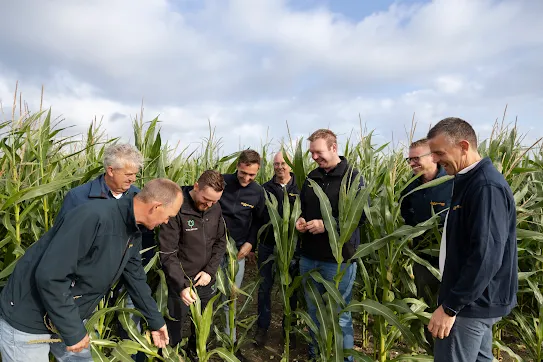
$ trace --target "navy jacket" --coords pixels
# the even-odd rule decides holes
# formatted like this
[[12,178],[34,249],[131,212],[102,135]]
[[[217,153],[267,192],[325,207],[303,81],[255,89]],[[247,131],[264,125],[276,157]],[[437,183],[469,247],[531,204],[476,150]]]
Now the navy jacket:
[[[350,173],[353,180],[357,175],[359,170],[354,169],[350,166],[345,158],[341,156],[341,161],[335,168],[328,172],[319,167],[309,173],[307,177],[318,183],[329,199],[332,209],[332,215],[338,223],[339,213],[339,195],[341,183],[343,178],[346,173]],[[336,262],[331,249],[328,236],[328,232],[326,231],[320,234],[313,234],[306,232],[301,234],[301,242],[300,255],[315,260],[331,262]],[[305,181],[300,194],[302,215],[307,222],[316,219],[323,219],[320,209],[320,202],[313,190],[309,185],[309,181]],[[345,261],[351,258],[360,243],[360,231],[358,227],[351,236],[349,241],[344,244],[342,251],[342,255]],[[359,223],[360,226],[366,219],[364,212]],[[359,188],[362,188],[365,184],[361,176]]]
[[[68,191],[64,198],[63,203],[55,221],[59,219],[74,208],[90,201],[110,199],[115,199],[112,194],[104,179],[104,173],[95,179],[74,188]],[[142,225],[141,224],[140,229],[142,232],[142,248],[144,250],[156,245],[154,238],[154,234],[153,230],[149,230]],[[129,195],[133,195],[140,192],[139,188],[131,184],[130,189],[123,193],[123,198]],[[142,255],[143,263],[147,263],[154,254],[154,250],[150,250]]]
[[237,174],[223,174],[226,185],[221,198],[219,202],[222,209],[222,213],[225,220],[229,235],[233,238],[238,249],[246,242],[252,243],[254,252],[257,241],[258,230],[261,223],[261,219],[265,210],[264,192],[261,186],[255,182],[251,182],[247,187],[242,187],[237,178]]
[[28,249],[18,261],[14,270],[0,295],[0,314],[13,327],[24,332],[35,334],[51,333],[43,321],[51,322],[67,345],[73,345],[82,340],[86,333],[82,320],[89,318],[100,301],[122,274],[128,292],[138,310],[142,312],[152,330],[159,330],[165,323],[152,297],[140,256],[141,244],[141,235],[134,216],[133,197],[129,196],[118,200],[105,200],[101,202],[93,202],[75,208],[58,219],[53,227]]
[[464,174],[458,174],[454,179],[454,189],[446,226],[446,256],[439,296],[439,303],[459,312],[458,316],[477,318],[493,318],[506,316],[515,306],[517,301],[518,279],[517,271],[518,265],[516,229],[516,208],[512,191],[502,175],[493,165],[489,158],[484,158],[471,170]]
[[[296,182],[295,175],[291,173],[291,178],[285,187],[282,186],[276,182],[276,176],[274,175],[272,179],[267,182],[263,185],[264,190],[269,193],[274,195],[278,202],[278,211],[281,218],[283,214],[284,192],[285,188],[288,195],[289,202],[292,208],[297,195],[299,195],[299,191]],[[276,246],[274,233],[272,224],[261,233],[261,242],[269,246]],[[270,220],[266,207],[262,220],[262,225],[267,224]]]
[[[435,214],[445,209],[449,208],[452,195],[453,180],[449,180],[437,186],[417,191],[404,198],[401,205],[401,213],[406,225],[413,226],[432,218],[432,208]],[[403,190],[402,196],[423,184],[421,177],[418,177]],[[446,176],[445,170],[439,165],[435,179]],[[446,215],[446,212],[440,213],[440,225],[443,226]]]

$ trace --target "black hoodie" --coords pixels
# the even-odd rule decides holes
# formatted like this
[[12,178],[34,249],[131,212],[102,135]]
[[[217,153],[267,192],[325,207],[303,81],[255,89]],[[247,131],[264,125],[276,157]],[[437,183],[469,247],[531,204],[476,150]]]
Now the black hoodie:
[[[345,174],[349,172],[352,180],[357,176],[358,170],[352,168],[344,157],[340,156],[341,161],[335,168],[328,172],[320,167],[309,173],[308,177],[318,183],[329,199],[332,209],[332,216],[338,220],[339,216],[339,193],[342,180]],[[336,262],[331,249],[328,236],[326,229],[324,233],[316,234],[312,234],[308,232],[301,234],[302,238],[301,247],[301,255],[310,259],[331,262]],[[301,202],[302,216],[308,222],[315,219],[323,219],[320,209],[320,202],[313,190],[309,185],[309,181],[306,180],[301,191]],[[350,237],[349,241],[344,244],[342,254],[345,261],[351,258],[360,242],[360,232],[358,227]],[[358,225],[360,225],[366,220],[364,212]],[[359,187],[364,187],[364,182],[361,176]]]

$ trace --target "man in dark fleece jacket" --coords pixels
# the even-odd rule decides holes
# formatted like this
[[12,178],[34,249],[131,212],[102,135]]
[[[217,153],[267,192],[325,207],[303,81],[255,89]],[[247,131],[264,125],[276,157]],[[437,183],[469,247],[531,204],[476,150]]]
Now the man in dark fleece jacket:
[[[238,252],[237,258],[239,267],[235,279],[236,286],[240,288],[243,281],[245,266],[245,262],[247,257],[254,259],[254,250],[256,246],[258,230],[261,223],[260,221],[265,210],[264,191],[260,185],[254,181],[260,168],[261,159],[259,153],[253,150],[248,149],[241,152],[238,158],[237,165],[237,171],[233,174],[227,174],[223,175],[226,185],[220,203],[229,235],[235,241]],[[239,349],[236,355],[242,362],[246,359]],[[229,320],[226,319],[225,333],[229,334]],[[228,311],[229,307],[227,303],[224,310]],[[226,257],[224,260],[226,266]]]
[[[297,230],[302,234],[300,254],[300,271],[302,275],[316,268],[326,280],[333,281],[337,271],[337,262],[334,258],[320,210],[320,202],[307,180],[303,186],[300,194],[302,214],[296,223]],[[332,216],[338,219],[339,215],[339,193],[343,178],[347,173],[352,181],[359,172],[350,166],[345,158],[338,155],[338,148],[336,135],[332,131],[325,129],[321,129],[314,132],[309,138],[312,157],[319,167],[308,174],[308,178],[316,181],[329,199],[332,209]],[[344,262],[341,270],[345,273],[339,284],[339,291],[348,304],[352,294],[352,289],[356,276],[356,263],[352,263],[347,269]],[[342,313],[339,318],[339,324],[342,330],[344,349],[352,349],[354,345],[354,340],[352,318],[350,313]],[[357,227],[351,236],[349,241],[344,244],[342,251],[342,255],[345,261],[351,258],[360,242],[360,232]],[[305,296],[308,307],[308,312],[315,323],[319,325],[316,315],[316,307],[306,291]],[[314,359],[316,352],[315,343],[309,345],[309,357]],[[314,283],[322,295],[326,290],[321,283]],[[360,185],[354,185],[350,182],[351,187],[363,188],[363,181],[360,177]],[[351,355],[345,361],[353,361]],[[364,222],[365,216],[363,215],[360,222]]]
[[[52,229],[45,234],[21,257],[0,296],[0,350],[3,361],[47,361],[50,349],[58,360],[76,358],[81,361],[92,361],[89,345],[89,338],[83,321],[90,317],[99,302],[123,274],[127,289],[136,307],[144,315],[151,330],[155,345],[160,348],[166,347],[169,339],[165,323],[151,295],[151,291],[146,282],[146,275],[141,262],[141,234],[138,224],[152,229],[177,214],[183,200],[179,186],[167,179],[157,179],[149,182],[136,197],[129,196],[119,200],[105,200],[101,202],[92,202],[75,208],[57,221]],[[56,332],[64,343],[50,343],[31,344],[32,340],[47,340],[57,337]]]
[[492,326],[514,308],[517,300],[518,280],[517,270],[516,211],[514,198],[511,189],[500,172],[495,168],[489,158],[482,159],[477,150],[477,139],[473,128],[466,122],[458,118],[446,118],[435,125],[428,133],[429,145],[435,160],[441,164],[449,175],[455,175],[451,203],[445,224],[440,249],[439,265],[442,277],[437,309],[432,315],[428,328],[436,339],[434,353],[435,361],[451,362],[492,361]]
[[[174,346],[181,342],[183,326],[191,304],[195,302],[194,288],[200,297],[203,309],[214,294],[213,286],[215,282],[217,269],[223,258],[226,246],[225,224],[222,215],[221,208],[218,202],[224,190],[224,179],[220,173],[212,170],[205,170],[194,185],[183,187],[184,197],[184,202],[178,214],[167,224],[162,225],[159,232],[160,260],[165,273],[169,288],[168,299],[168,309],[170,314],[176,321],[166,320],[170,337],[170,344]],[[189,355],[196,356],[196,341],[194,324],[190,324],[192,333],[189,339],[188,349]]]

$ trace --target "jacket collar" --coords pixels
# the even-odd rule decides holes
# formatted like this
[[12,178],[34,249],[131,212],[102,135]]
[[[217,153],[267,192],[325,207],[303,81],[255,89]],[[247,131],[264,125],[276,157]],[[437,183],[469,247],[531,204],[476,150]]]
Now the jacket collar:
[[[103,174],[91,181],[90,188],[88,198],[100,198],[105,199],[114,198],[109,187],[105,181],[105,174]],[[131,191],[136,191],[132,184],[127,191],[123,193],[123,197]]]
[[[287,188],[291,187],[295,182],[295,176],[293,172],[290,172],[290,177],[291,177],[289,181],[285,186]],[[276,176],[275,173],[271,180],[273,184],[280,186],[282,186],[276,180]]]
[[313,179],[317,179],[322,178],[327,175],[329,176],[336,177],[342,177],[345,173],[349,166],[348,162],[344,156],[339,156],[339,157],[341,161],[337,164],[335,168],[334,168],[328,172],[326,172],[323,168],[319,167],[310,172],[309,176]]
[[461,183],[465,182],[469,180],[475,175],[483,168],[487,167],[492,164],[492,162],[489,157],[484,157],[468,172],[462,174],[458,173],[456,174],[454,179],[455,183]]
[[120,212],[124,222],[127,227],[127,230],[131,233],[140,231],[138,226],[136,222],[134,211],[134,195],[133,194],[123,197],[116,202],[116,204]]

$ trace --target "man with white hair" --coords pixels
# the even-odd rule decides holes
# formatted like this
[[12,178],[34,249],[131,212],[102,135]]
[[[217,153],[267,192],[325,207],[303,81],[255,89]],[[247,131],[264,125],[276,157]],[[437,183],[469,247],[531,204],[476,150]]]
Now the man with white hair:
[[143,166],[143,157],[140,152],[136,147],[129,144],[115,144],[106,148],[103,161],[104,167],[104,173],[95,179],[80,186],[74,188],[67,193],[63,201],[62,207],[57,216],[57,220],[67,212],[79,205],[92,200],[101,199],[119,199],[128,193],[136,193],[140,191],[134,184],[137,174]]

